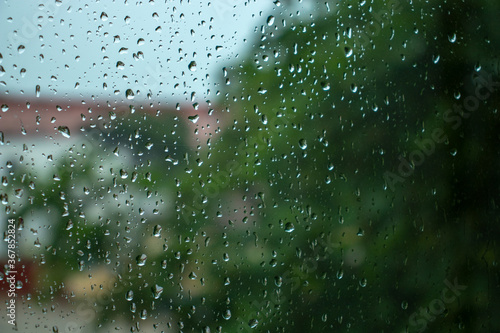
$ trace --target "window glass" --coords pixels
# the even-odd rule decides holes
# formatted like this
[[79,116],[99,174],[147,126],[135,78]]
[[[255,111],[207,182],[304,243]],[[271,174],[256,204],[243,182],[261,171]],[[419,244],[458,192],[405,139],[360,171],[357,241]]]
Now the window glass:
[[0,1],[0,200],[0,227],[4,236],[0,251],[0,331],[32,332],[425,332],[500,332],[498,256],[499,219],[499,65],[500,25],[496,16],[500,7],[495,1],[304,1],[167,0],[163,1]]

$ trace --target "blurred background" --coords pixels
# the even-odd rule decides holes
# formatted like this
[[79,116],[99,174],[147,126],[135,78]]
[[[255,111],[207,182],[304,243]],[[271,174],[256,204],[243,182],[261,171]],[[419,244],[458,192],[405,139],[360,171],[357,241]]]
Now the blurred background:
[[[0,312],[1,332],[344,332],[500,332],[500,279],[498,263],[500,171],[499,99],[500,3],[483,0],[409,2],[399,1],[198,1],[174,0],[139,2],[32,1],[20,2],[0,1],[0,200],[0,223],[5,241],[0,248],[0,297],[5,307]],[[9,323],[8,220],[16,219],[16,327]]]

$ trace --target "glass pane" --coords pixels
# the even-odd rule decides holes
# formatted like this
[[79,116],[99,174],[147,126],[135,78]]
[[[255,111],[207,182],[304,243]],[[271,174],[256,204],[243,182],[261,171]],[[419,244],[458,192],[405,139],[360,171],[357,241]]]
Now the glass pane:
[[0,226],[5,235],[0,251],[0,297],[2,304],[0,331],[43,332],[415,332],[500,332],[498,256],[499,219],[499,66],[500,24],[496,16],[500,8],[494,1],[430,2],[378,1],[209,1],[193,0],[95,2],[73,1],[5,1],[0,2],[0,200]]

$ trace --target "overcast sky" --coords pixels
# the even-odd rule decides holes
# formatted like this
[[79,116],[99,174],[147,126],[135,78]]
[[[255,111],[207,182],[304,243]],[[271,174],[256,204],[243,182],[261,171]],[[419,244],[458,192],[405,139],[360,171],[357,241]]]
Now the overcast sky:
[[[211,3],[205,0],[127,1],[41,1],[0,1],[0,67],[0,99],[7,91],[11,97],[22,94],[26,97],[35,96],[36,86],[40,85],[40,97],[89,99],[93,96],[99,99],[124,100],[127,89],[134,94],[134,100],[144,100],[149,91],[155,100],[176,101],[181,102],[191,99],[191,93],[195,91],[197,99],[214,98],[217,88],[214,84],[220,76],[222,68],[229,61],[233,62],[239,54],[241,58],[251,45],[262,24],[275,8],[272,1],[258,0],[253,1],[215,0]],[[195,61],[196,67],[189,68]]]

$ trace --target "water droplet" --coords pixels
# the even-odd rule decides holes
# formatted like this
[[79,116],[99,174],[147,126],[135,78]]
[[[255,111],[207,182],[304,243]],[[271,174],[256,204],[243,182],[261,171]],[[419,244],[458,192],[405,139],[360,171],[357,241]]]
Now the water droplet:
[[321,86],[324,91],[329,91],[330,89],[330,83],[326,82],[321,82]]
[[305,150],[307,147],[307,143],[306,139],[300,139],[299,141],[299,145],[300,149]]
[[289,222],[285,225],[285,232],[286,232],[290,233],[294,231],[294,227],[293,223]]
[[275,279],[275,284],[277,287],[281,287],[283,283],[283,278],[280,276],[276,276]]
[[2,112],[5,112],[9,110],[9,106],[6,104],[2,104],[1,107]]
[[144,309],[143,310],[142,309],[140,313],[140,317],[142,320],[146,320],[147,318],[147,311],[148,310]]
[[189,274],[189,278],[192,280],[195,280],[197,277],[196,273],[192,272]]
[[270,15],[267,19],[267,24],[268,26],[272,26],[274,24],[275,18],[275,17],[271,15],[271,17]]
[[250,327],[251,328],[256,328],[258,325],[258,320],[256,319],[251,319],[248,324]]
[[154,228],[153,232],[153,236],[159,238],[161,235],[162,228],[161,225],[156,225]]
[[122,179],[126,179],[128,176],[128,172],[126,170],[122,169],[120,169],[120,176]]
[[268,119],[266,115],[262,115],[261,120],[262,118],[262,123],[265,125],[269,124],[268,123]]
[[196,71],[196,67],[197,65],[195,61],[191,61],[188,66],[189,70],[192,71]]
[[68,127],[66,126],[60,126],[59,125],[58,130],[64,137],[69,138],[70,138],[70,131]]
[[231,312],[228,308],[223,314],[223,318],[226,320],[229,320],[231,317]]
[[9,201],[8,200],[8,194],[0,194],[1,203],[5,205],[8,205]]
[[199,115],[195,115],[191,116],[188,116],[188,118],[192,123],[196,123],[199,119],[200,118]]
[[138,177],[138,173],[135,171],[134,171],[131,176],[131,180],[132,182],[136,182]]
[[406,310],[408,307],[408,303],[407,301],[403,301],[401,304],[402,309]]
[[132,301],[134,296],[134,294],[133,290],[130,290],[126,292],[125,300],[126,299],[128,301]]
[[40,85],[36,85],[35,91],[36,97],[40,97],[40,89],[41,91]]
[[102,12],[100,16],[100,19],[103,21],[107,21],[108,19],[108,15],[104,12]]
[[21,54],[25,51],[25,46],[23,45],[19,45],[17,49],[18,53]]
[[352,56],[353,52],[353,49],[349,47],[345,47],[344,52],[345,50],[345,56],[348,57]]
[[136,257],[136,261],[138,266],[144,266],[146,264],[147,256],[144,254],[142,254]]
[[155,287],[152,287],[152,290],[154,298],[156,299],[160,298],[160,296],[162,293],[164,289],[160,286],[156,284]]
[[15,195],[17,198],[21,198],[23,195],[23,189],[16,189],[15,191]]
[[134,93],[132,89],[127,89],[125,93],[127,99],[130,99],[128,100],[134,99],[135,94]]
[[360,280],[359,283],[361,287],[366,287],[367,285],[367,280],[368,279],[364,278]]

